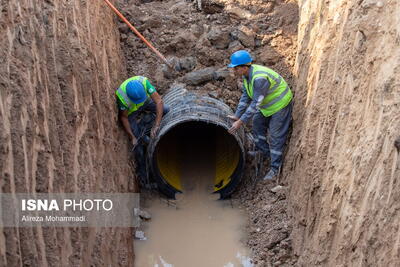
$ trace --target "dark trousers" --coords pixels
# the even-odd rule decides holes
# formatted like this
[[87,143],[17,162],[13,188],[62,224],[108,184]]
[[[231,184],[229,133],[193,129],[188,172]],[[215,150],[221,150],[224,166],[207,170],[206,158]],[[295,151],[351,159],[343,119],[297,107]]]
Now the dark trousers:
[[[152,101],[148,101],[150,102],[146,103],[142,106],[136,111],[129,115],[128,119],[133,133],[138,140],[143,137],[146,133],[152,126],[154,122],[156,115],[156,104]],[[164,107],[163,114],[164,115],[169,112],[170,108],[166,105],[164,103]],[[141,118],[140,122],[138,123],[138,118]]]
[[283,159],[282,155],[284,147],[288,134],[290,124],[291,120],[292,108],[292,102],[284,108],[269,117],[265,117],[260,111],[254,116],[253,121],[253,131],[255,138],[255,142],[258,149],[263,152],[264,156],[271,159],[271,168],[277,170],[280,168]]
[[[141,186],[146,187],[150,186],[149,179],[149,174],[147,168],[146,153],[148,143],[150,140],[149,135],[149,131],[153,125],[156,115],[156,105],[152,100],[142,106],[136,111],[129,115],[128,119],[130,124],[131,129],[136,138],[138,143],[134,150],[135,159],[136,165],[136,172]],[[164,105],[163,115],[169,112],[170,108],[166,105]],[[139,118],[141,120],[138,122]]]

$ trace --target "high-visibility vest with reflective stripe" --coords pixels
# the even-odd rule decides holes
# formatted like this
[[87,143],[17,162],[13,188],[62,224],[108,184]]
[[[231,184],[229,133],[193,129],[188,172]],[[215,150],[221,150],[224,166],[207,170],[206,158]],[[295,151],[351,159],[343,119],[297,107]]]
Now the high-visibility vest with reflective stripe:
[[[146,102],[149,97],[149,95],[147,91],[147,86],[146,84],[147,78],[142,76],[134,76],[124,81],[116,91],[115,93],[116,95],[122,103],[128,110],[128,115],[129,115],[140,108]],[[145,89],[146,95],[147,96],[145,100],[141,103],[137,104],[133,103],[129,98],[126,91],[126,86],[130,81],[134,81],[135,80],[139,80],[143,85]]]
[[263,77],[267,79],[270,83],[270,87],[268,90],[266,95],[258,107],[263,115],[267,117],[272,115],[287,106],[291,101],[293,97],[293,94],[286,82],[279,74],[272,70],[266,67],[254,64],[252,64],[252,72],[250,76],[252,81],[248,82],[244,77],[243,84],[250,98],[253,99],[253,88],[254,82],[256,78]]

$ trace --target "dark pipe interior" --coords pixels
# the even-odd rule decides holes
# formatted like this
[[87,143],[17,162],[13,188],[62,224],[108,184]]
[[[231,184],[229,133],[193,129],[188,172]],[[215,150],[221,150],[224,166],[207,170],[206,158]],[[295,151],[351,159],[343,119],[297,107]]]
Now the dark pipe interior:
[[182,175],[181,171],[182,167],[192,163],[204,164],[206,160],[209,167],[214,172],[209,182],[210,192],[216,192],[221,189],[227,187],[231,181],[231,176],[236,173],[239,166],[242,161],[241,149],[234,136],[230,135],[225,128],[209,123],[198,121],[191,121],[182,123],[174,127],[163,136],[161,138],[158,143],[155,151],[154,162],[160,179],[165,183],[178,191],[185,191],[185,187],[187,186],[187,182],[182,180]]

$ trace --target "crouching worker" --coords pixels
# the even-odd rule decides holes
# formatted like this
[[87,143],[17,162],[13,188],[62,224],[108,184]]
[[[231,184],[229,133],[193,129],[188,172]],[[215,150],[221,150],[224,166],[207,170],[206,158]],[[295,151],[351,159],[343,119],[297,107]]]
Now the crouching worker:
[[136,173],[141,185],[145,186],[149,186],[149,178],[146,165],[146,146],[150,140],[146,134],[147,130],[151,127],[150,137],[153,138],[157,135],[163,115],[169,111],[169,107],[163,104],[161,97],[156,91],[156,90],[146,77],[140,76],[134,76],[123,82],[115,92],[119,110],[119,118],[132,143],[136,166]]
[[155,119],[151,129],[151,138],[155,137],[159,129],[162,117],[169,111],[169,106],[164,105],[160,95],[156,91],[156,90],[146,77],[140,76],[134,76],[123,82],[115,92],[119,109],[119,117],[123,125],[124,129],[127,133],[134,147],[140,140],[140,138],[144,138],[146,129],[154,120],[146,121],[147,125],[138,125],[138,118],[144,113],[148,113],[155,114]]

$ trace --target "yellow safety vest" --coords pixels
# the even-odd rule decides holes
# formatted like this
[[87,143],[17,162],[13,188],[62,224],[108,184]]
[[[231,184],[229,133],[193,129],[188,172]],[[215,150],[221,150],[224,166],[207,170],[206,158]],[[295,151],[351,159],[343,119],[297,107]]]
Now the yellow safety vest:
[[[116,91],[115,93],[116,95],[124,106],[128,109],[128,115],[129,115],[140,108],[146,102],[149,97],[149,95],[147,91],[147,86],[146,84],[147,78],[142,76],[134,76],[124,81]],[[129,82],[134,80],[139,80],[143,85],[144,86],[147,97],[142,103],[136,104],[131,101],[128,96],[126,90],[126,86]]]
[[270,86],[268,90],[266,95],[259,106],[259,108],[262,114],[267,117],[272,115],[287,106],[291,101],[293,97],[293,94],[286,82],[279,74],[272,70],[266,67],[260,65],[252,64],[252,73],[248,76],[251,77],[251,81],[249,82],[244,77],[243,84],[250,98],[253,99],[253,87],[255,79],[259,77],[263,77],[269,80]]

